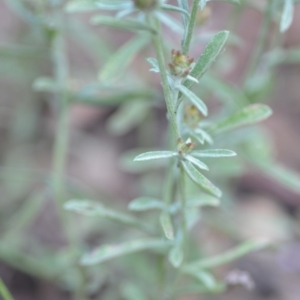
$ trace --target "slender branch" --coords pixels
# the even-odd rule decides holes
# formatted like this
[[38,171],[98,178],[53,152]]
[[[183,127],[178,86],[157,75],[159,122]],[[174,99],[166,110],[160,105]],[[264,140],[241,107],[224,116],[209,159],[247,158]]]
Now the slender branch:
[[191,12],[189,21],[187,31],[185,35],[185,38],[183,42],[182,49],[183,54],[187,54],[189,51],[190,46],[193,34],[193,32],[195,25],[198,8],[200,0],[193,0],[192,10]]

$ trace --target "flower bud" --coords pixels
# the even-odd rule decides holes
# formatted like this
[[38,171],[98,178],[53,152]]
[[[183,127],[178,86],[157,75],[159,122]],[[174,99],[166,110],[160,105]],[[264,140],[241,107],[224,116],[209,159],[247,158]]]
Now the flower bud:
[[184,77],[188,76],[190,72],[192,69],[192,65],[194,61],[194,59],[189,57],[188,55],[185,55],[180,52],[181,51],[172,50],[172,61],[169,65],[170,70],[172,75],[184,78]]

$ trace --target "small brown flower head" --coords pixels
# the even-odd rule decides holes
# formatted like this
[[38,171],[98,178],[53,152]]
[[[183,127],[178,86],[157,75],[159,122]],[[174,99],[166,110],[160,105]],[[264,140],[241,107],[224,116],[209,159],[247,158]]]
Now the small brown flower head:
[[179,155],[181,155],[185,154],[189,152],[195,147],[195,143],[189,138],[184,142],[180,139],[178,140],[177,147]]
[[173,76],[184,77],[188,76],[192,68],[192,64],[194,61],[194,59],[189,57],[188,55],[185,55],[180,52],[181,51],[172,50],[172,61],[169,65],[170,70]]
[[145,11],[149,11],[153,10],[158,7],[159,1],[160,0],[133,0],[134,4],[137,9]]
[[184,120],[187,124],[189,127],[194,128],[198,127],[199,123],[203,118],[203,116],[201,112],[197,109],[195,105],[186,104],[184,108]]
[[210,19],[211,15],[211,11],[210,7],[206,6],[203,11],[199,10],[198,11],[196,18],[196,24],[200,26],[203,25]]

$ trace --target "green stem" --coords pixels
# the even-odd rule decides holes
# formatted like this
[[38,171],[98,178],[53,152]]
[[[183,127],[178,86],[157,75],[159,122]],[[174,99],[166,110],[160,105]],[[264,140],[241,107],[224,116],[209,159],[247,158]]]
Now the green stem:
[[164,56],[163,45],[161,37],[161,31],[160,24],[155,18],[156,28],[157,32],[153,37],[153,41],[157,57],[162,83],[165,98],[168,114],[170,118],[170,122],[172,126],[173,131],[177,139],[181,138],[180,137],[180,133],[179,128],[176,121],[176,116],[174,108],[175,106],[175,99],[173,99],[171,90],[169,84],[167,75],[165,59]]
[[183,42],[182,49],[183,54],[187,54],[189,51],[190,45],[192,40],[193,32],[195,25],[198,8],[200,0],[193,0],[192,10],[191,12],[187,30],[185,37]]

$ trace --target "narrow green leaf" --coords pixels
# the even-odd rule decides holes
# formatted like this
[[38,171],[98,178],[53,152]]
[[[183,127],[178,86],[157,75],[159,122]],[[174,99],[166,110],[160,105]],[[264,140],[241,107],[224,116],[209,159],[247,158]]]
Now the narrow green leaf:
[[120,165],[121,169],[127,172],[135,173],[139,173],[151,170],[159,169],[167,166],[168,164],[168,160],[159,159],[157,160],[149,160],[141,161],[137,164],[134,160],[135,157],[140,153],[146,151],[153,150],[155,149],[145,148],[136,148],[138,149],[133,149],[126,152],[122,155],[120,161]]
[[195,158],[191,155],[186,155],[185,158],[187,160],[197,167],[201,169],[208,170],[209,170],[208,166],[201,161]]
[[196,128],[194,131],[197,136],[202,136],[202,139],[208,143],[211,144],[213,144],[213,140],[211,136],[204,130],[201,128]]
[[173,5],[167,4],[162,4],[161,7],[164,10],[175,12],[181,13],[183,15],[187,18],[190,18],[190,16],[189,12],[184,9],[181,8]]
[[[182,10],[189,11],[189,7],[188,0],[177,0],[179,6]],[[189,16],[188,18],[187,16],[182,14],[181,16],[182,18],[183,27],[185,31],[186,31],[188,24],[189,20]]]
[[125,70],[132,61],[138,52],[149,42],[149,38],[144,36],[139,36],[134,38],[118,49],[115,53],[111,55],[109,59],[106,63],[101,69],[98,76],[99,80],[104,82],[118,79],[120,75],[122,75]]
[[246,107],[224,120],[216,124],[209,128],[209,132],[215,134],[219,134],[229,130],[235,129],[242,126],[254,124],[263,120],[269,117],[272,113],[271,108],[266,105],[260,104],[254,104]]
[[199,98],[190,90],[185,86],[183,85],[179,85],[178,87],[179,91],[191,101],[204,116],[207,116],[208,112],[207,107],[203,101]]
[[159,250],[163,248],[169,247],[169,244],[159,239],[148,239],[144,238],[146,239],[141,239],[132,241],[117,245],[107,245],[97,248],[91,252],[84,255],[81,260],[81,265],[93,265],[101,263],[110,260],[114,258],[121,257],[125,255],[145,250]]
[[195,207],[212,206],[216,206],[220,205],[220,201],[219,199],[209,195],[200,195],[196,197],[191,199],[188,199],[187,204],[188,207]]
[[174,231],[170,214],[167,212],[162,212],[160,216],[160,222],[166,237],[168,238],[166,239],[173,240],[174,238]]
[[218,285],[216,280],[213,275],[209,272],[202,270],[193,270],[189,272],[184,272],[192,276],[198,280],[209,290],[214,290],[217,285]]
[[[222,31],[214,35],[214,36],[207,45],[199,58],[190,74],[193,77],[199,80],[209,68],[216,59],[219,54],[223,48],[227,40],[229,35],[229,31]],[[184,84],[187,88],[191,88],[192,87],[194,83],[190,81],[188,81],[184,82]]]
[[138,31],[147,31],[152,33],[155,34],[156,32],[154,29],[144,24],[144,23],[129,19],[117,19],[113,17],[105,16],[100,15],[102,16],[95,16],[91,19],[91,23],[95,25],[104,25],[115,28],[123,30]]
[[159,20],[170,29],[176,33],[182,34],[183,30],[181,24],[177,22],[177,20],[173,18],[169,15],[161,12],[156,12],[156,15]]
[[261,250],[265,248],[269,245],[269,242],[265,240],[254,240],[245,242],[233,249],[216,256],[210,258],[206,258],[190,263],[184,267],[184,271],[187,272],[194,271],[200,269],[208,269],[216,267],[233,261],[238,259],[251,252],[257,251]]
[[124,213],[118,212],[111,209],[105,208],[102,204],[98,203],[88,200],[78,200],[74,199],[76,200],[71,200],[65,203],[64,208],[69,211],[75,212],[87,216],[96,216],[106,218],[127,225],[133,226],[143,230],[143,231],[150,232],[149,228],[145,224],[140,222],[133,217]]
[[157,159],[169,158],[177,156],[178,154],[177,152],[169,151],[153,151],[149,152],[143,153],[139,155],[134,158],[134,161],[141,161]]
[[191,152],[191,155],[197,157],[211,157],[215,158],[222,157],[229,157],[236,156],[236,153],[233,151],[225,149],[208,149],[206,150],[198,150]]
[[1,278],[0,279],[0,295],[2,296],[3,300],[13,300],[13,297],[5,285]]
[[284,31],[288,30],[291,25],[293,20],[294,10],[294,4],[293,0],[285,0],[283,8],[282,17],[281,15],[280,30],[282,32],[286,32]]
[[182,161],[182,164],[187,174],[193,182],[194,182],[199,186],[206,192],[212,195],[217,197],[221,197],[222,193],[219,189],[215,186],[205,177],[189,162],[187,161]]
[[129,210],[138,211],[144,211],[154,209],[164,209],[165,207],[165,203],[160,200],[154,198],[148,197],[141,197],[131,201],[128,206]]
[[184,255],[181,248],[178,246],[174,246],[170,251],[168,257],[169,261],[172,265],[173,267],[178,268],[179,268],[183,261]]

